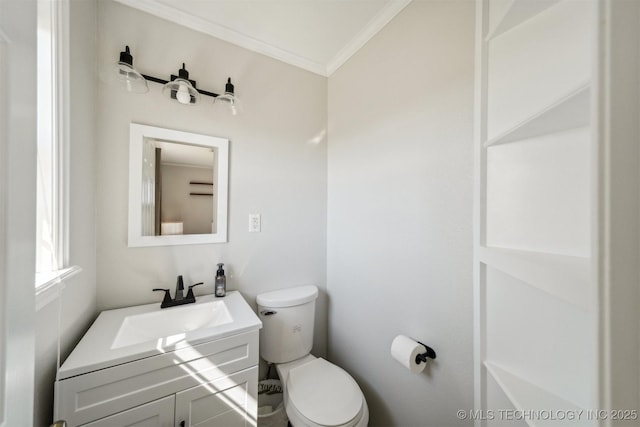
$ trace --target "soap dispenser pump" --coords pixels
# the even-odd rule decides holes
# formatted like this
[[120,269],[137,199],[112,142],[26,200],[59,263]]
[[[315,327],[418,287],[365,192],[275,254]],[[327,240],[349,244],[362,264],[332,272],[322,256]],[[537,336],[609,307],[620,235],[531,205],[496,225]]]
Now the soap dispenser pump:
[[218,265],[218,269],[216,273],[215,282],[215,297],[224,297],[226,294],[226,278],[225,273],[223,268],[224,264],[220,263],[216,265]]

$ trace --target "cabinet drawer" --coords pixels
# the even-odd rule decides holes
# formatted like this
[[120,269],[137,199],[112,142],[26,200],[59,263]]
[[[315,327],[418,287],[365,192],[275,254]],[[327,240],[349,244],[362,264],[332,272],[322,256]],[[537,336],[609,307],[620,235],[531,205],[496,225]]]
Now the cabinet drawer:
[[245,333],[112,367],[56,382],[56,419],[65,419],[73,426],[80,425],[148,402],[228,375],[258,364],[258,330]]

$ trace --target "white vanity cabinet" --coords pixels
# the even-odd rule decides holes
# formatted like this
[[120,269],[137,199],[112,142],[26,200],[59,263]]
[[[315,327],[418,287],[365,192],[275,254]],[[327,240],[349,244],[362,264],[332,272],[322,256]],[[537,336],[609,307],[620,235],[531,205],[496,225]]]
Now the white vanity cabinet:
[[255,426],[257,413],[258,349],[258,330],[134,361],[62,380],[56,382],[56,419],[64,419],[72,426],[110,427],[127,426],[154,426],[181,427],[184,420],[184,426]]
[[208,426],[245,427],[249,425],[255,425],[255,396],[250,392],[257,387],[257,367],[248,369],[212,382],[206,383],[134,408],[84,425],[82,427],[113,427],[117,426],[128,427],[201,427]]
[[139,427],[173,427],[175,416],[174,410],[175,404],[175,394],[122,412],[84,425],[87,427],[111,427],[116,426]]
[[[66,420],[70,427],[116,427],[133,426],[174,427],[201,426],[247,427],[257,425],[258,353],[258,332],[262,324],[238,292],[232,292],[223,300],[202,297],[200,305],[191,303],[190,307],[159,310],[158,304],[108,311],[101,314],[60,369],[55,386],[54,418]],[[174,329],[171,335],[148,340],[143,333],[137,343],[123,345],[121,339],[124,328],[131,338],[134,321],[154,315],[155,325],[163,323],[162,317],[172,319],[168,324]],[[202,318],[202,310],[209,310],[209,306],[214,310],[227,310],[228,317],[215,316],[217,321],[192,327],[194,321]],[[175,334],[176,323],[191,330]],[[212,301],[220,303],[213,307]]]
[[257,390],[258,370],[257,366],[245,371],[188,389],[176,394],[175,399],[175,425],[179,427],[204,427],[208,426],[243,427],[256,424],[257,408],[257,395],[251,390]]

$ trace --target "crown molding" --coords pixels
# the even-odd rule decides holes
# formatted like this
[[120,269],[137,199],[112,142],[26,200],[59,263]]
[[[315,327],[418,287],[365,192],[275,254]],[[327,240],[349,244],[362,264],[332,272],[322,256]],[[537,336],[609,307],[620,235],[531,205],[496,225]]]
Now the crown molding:
[[413,0],[395,0],[390,2],[374,16],[364,28],[352,39],[330,60],[326,66],[326,75],[329,76],[332,74],[359,50],[384,27]]
[[169,21],[220,39],[236,45],[303,69],[322,76],[328,77],[353,55],[389,22],[392,18],[413,0],[393,0],[388,4],[344,47],[326,64],[314,61],[221,25],[187,13],[153,0],[114,0],[120,3]]

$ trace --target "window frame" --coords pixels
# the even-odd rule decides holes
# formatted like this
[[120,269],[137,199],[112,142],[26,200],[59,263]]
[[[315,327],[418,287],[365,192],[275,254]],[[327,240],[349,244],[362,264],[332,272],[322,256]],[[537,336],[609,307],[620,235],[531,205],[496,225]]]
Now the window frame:
[[[54,260],[49,271],[36,272],[35,278],[36,310],[38,310],[59,296],[64,286],[64,281],[82,270],[77,266],[71,266],[69,258],[69,203],[70,115],[70,44],[69,29],[70,17],[69,2],[64,0],[38,0],[38,8],[45,4],[49,9],[50,15],[45,18],[50,20],[51,74],[51,170],[50,176],[42,177],[52,181],[50,222],[52,229],[52,246],[54,254]],[[37,180],[41,179],[39,167]],[[37,245],[41,241],[37,239]]]

